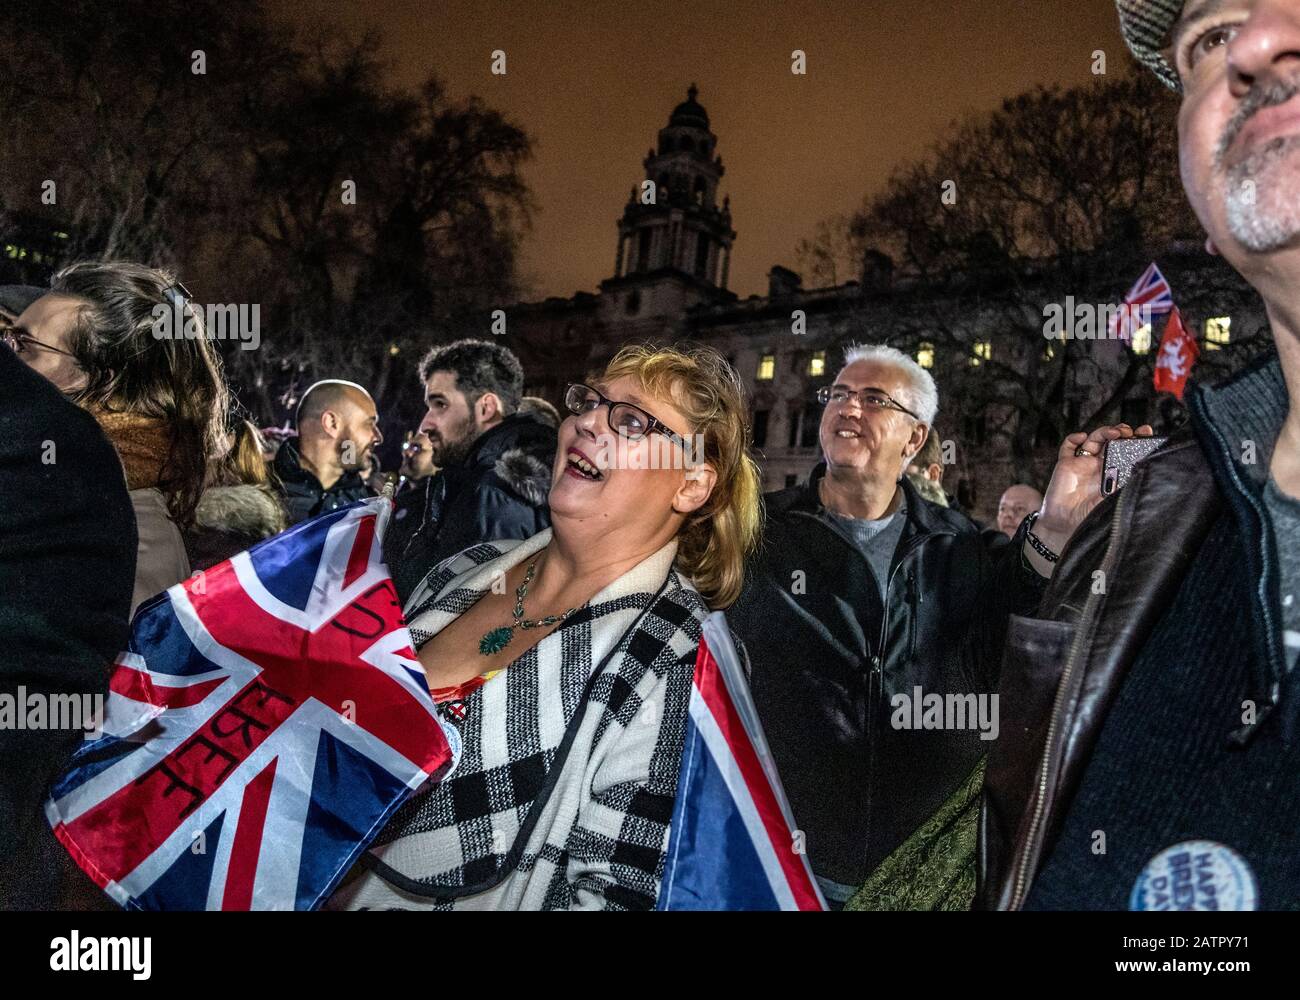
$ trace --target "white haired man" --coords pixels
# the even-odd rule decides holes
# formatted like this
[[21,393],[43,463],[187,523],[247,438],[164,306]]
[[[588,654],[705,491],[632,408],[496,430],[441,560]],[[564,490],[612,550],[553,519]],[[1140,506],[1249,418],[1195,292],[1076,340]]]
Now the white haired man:
[[[1008,618],[1034,612],[1054,560],[1073,528],[1100,499],[1099,443],[1135,433],[1126,424],[1068,437],[1043,506],[1024,520],[1013,537],[982,531],[964,515],[924,500],[903,473],[924,442],[938,408],[938,392],[931,375],[901,351],[885,346],[851,347],[833,384],[821,390],[820,441],[824,458],[807,484],[766,496],[765,545],[747,568],[746,589],[728,617],[751,654],[753,694],[813,870],[832,906],[842,904],[874,876],[865,905],[964,909],[973,897],[975,828],[984,757],[998,732],[994,693]],[[961,833],[938,849],[903,852],[927,861],[919,868],[890,857],[942,812],[942,834]],[[934,713],[935,700],[963,711],[961,720]]]
[[1208,234],[1207,250],[1223,257],[1261,294],[1277,347],[1219,386],[1195,385],[1187,398],[1190,420],[1078,529],[1045,595],[1040,619],[1017,621],[1009,632],[1002,693],[1004,738],[989,757],[980,850],[980,906],[1013,909],[1295,909],[1300,899],[1300,673],[1300,365],[1300,0],[1118,0],[1121,29],[1136,57],[1183,97],[1178,116],[1180,168],[1188,199]]

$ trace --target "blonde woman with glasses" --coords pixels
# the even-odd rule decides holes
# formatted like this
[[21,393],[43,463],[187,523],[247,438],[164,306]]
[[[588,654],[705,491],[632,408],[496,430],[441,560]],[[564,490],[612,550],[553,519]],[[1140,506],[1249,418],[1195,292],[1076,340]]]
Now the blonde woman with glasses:
[[550,494],[552,527],[528,539],[480,544],[437,566],[411,596],[406,614],[435,700],[459,731],[464,748],[455,774],[403,806],[331,902],[333,908],[523,909],[646,909],[654,906],[662,876],[701,624],[710,610],[727,607],[741,590],[744,558],[755,545],[759,522],[759,477],[746,448],[745,402],[737,376],[716,351],[632,347],[622,350],[600,374],[569,388]]

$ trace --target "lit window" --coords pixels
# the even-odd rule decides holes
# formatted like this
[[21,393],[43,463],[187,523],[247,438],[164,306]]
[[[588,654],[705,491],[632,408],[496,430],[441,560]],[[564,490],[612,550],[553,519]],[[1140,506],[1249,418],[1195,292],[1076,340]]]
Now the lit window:
[[826,365],[826,351],[818,351],[813,353],[810,359],[808,369],[808,374],[813,377],[821,377],[825,375]]
[[1055,350],[1050,342],[1045,345],[1042,355],[1042,362],[1049,362],[1053,360],[1055,356]]
[[762,354],[759,364],[757,376],[757,381],[769,381],[774,378],[775,370],[775,355],[770,353]]
[[923,368],[928,370],[934,368],[934,345],[930,342],[922,342],[919,346],[916,356],[917,363]]
[[1205,328],[1205,344],[1207,350],[1217,350],[1228,344],[1230,340],[1230,317],[1220,317],[1207,320]]
[[970,362],[972,367],[979,366],[984,361],[991,360],[991,342],[985,341],[978,341],[973,344]]
[[401,348],[396,344],[391,344],[390,347],[389,352],[391,356],[395,356],[399,354]]
[[1131,348],[1134,354],[1143,355],[1149,353],[1151,346],[1152,325],[1147,323],[1142,326],[1133,332],[1131,340]]

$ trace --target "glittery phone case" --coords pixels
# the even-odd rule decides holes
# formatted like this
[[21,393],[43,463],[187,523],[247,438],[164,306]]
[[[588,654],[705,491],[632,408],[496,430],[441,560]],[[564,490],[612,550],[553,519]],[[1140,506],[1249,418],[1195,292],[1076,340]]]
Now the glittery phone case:
[[1154,436],[1118,439],[1107,442],[1102,451],[1102,477],[1101,490],[1102,494],[1108,496],[1122,488],[1130,476],[1134,466],[1159,448],[1167,441],[1167,437]]

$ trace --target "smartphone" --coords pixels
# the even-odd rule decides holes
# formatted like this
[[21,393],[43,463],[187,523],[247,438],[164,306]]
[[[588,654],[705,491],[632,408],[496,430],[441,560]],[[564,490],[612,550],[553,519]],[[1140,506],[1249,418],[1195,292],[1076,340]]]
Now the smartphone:
[[1152,436],[1115,439],[1107,442],[1102,450],[1102,474],[1101,491],[1104,496],[1108,496],[1116,492],[1124,486],[1131,474],[1133,467],[1140,461],[1161,447],[1168,439],[1163,436]]

